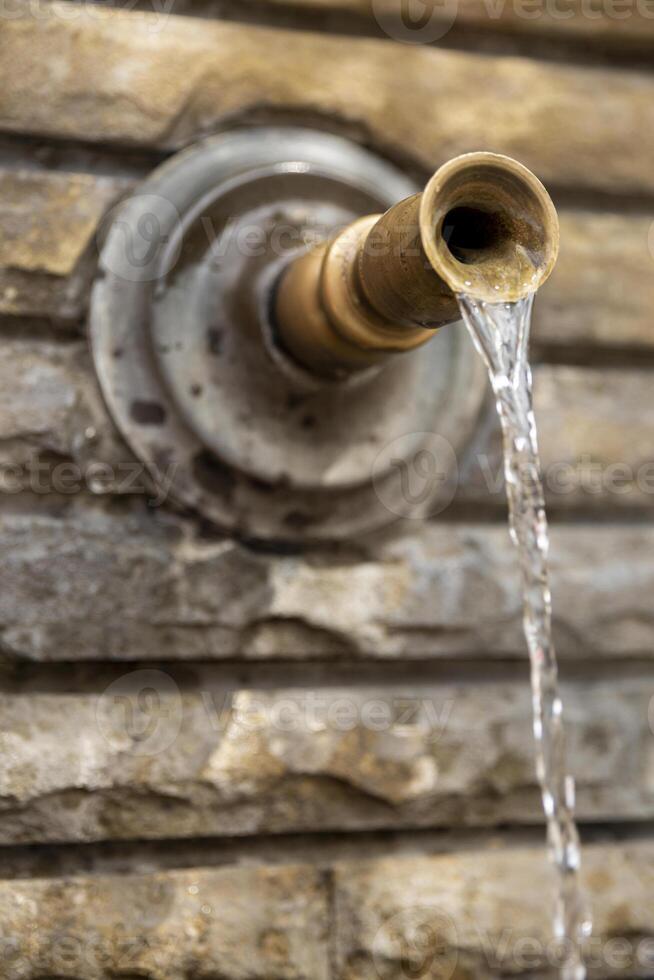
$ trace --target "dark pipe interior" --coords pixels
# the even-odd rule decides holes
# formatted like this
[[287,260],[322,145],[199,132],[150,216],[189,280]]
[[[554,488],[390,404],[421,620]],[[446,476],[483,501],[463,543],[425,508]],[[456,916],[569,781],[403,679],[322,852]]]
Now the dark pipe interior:
[[459,206],[450,210],[444,218],[441,234],[453,256],[462,264],[471,264],[483,259],[483,253],[493,253],[507,239],[507,228],[499,213],[494,213],[467,206]]

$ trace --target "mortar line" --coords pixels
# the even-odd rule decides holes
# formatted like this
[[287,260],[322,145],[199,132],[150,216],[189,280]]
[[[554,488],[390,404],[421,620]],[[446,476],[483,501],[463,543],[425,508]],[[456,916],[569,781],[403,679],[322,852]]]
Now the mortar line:
[[[173,872],[197,868],[212,869],[308,865],[332,874],[335,864],[371,861],[392,857],[398,860],[481,853],[490,848],[512,850],[528,848],[541,851],[544,841],[544,827],[539,824],[515,824],[508,826],[429,829],[407,827],[402,829],[268,834],[238,837],[176,838],[143,839],[133,838],[98,841],[0,845],[0,880],[53,879],[67,877],[119,876]],[[654,840],[651,821],[644,818],[638,821],[621,821],[598,823],[580,822],[584,845],[621,846]]]

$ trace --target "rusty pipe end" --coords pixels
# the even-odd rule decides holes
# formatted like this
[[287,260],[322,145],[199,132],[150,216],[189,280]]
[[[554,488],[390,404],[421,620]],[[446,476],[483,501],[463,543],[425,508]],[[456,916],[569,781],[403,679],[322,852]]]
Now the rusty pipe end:
[[419,219],[422,246],[432,268],[453,293],[466,293],[486,302],[514,302],[536,291],[548,278],[556,261],[559,245],[559,227],[557,214],[548,192],[538,178],[527,168],[510,157],[488,152],[475,152],[456,157],[441,167],[429,181],[421,197]]

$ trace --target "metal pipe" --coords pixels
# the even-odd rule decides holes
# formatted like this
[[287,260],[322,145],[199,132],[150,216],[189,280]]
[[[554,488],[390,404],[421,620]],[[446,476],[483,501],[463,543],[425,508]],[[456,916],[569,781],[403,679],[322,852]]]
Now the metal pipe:
[[428,342],[437,329],[460,318],[456,294],[465,293],[489,302],[514,302],[539,288],[549,275],[558,255],[559,231],[557,213],[545,188],[532,172],[512,158],[486,152],[459,155],[438,169],[422,192],[397,204],[384,214],[360,218],[329,242],[323,243],[294,260],[282,276],[275,299],[276,324],[281,344],[296,360],[320,376],[338,378],[385,361],[388,357]]

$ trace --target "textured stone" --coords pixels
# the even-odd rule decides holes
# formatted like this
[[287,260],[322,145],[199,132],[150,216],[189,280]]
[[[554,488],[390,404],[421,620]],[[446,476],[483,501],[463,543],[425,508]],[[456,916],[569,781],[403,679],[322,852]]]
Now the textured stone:
[[624,215],[609,212],[599,213],[559,209],[561,234],[559,259],[551,277],[536,297],[534,311],[534,341],[566,348],[572,346],[605,346],[611,348],[650,348],[654,342],[650,313],[654,306],[654,214]]
[[[194,540],[189,524],[161,517],[126,518],[72,512],[65,519],[7,514],[0,523],[0,642],[4,657],[46,660],[301,659],[347,655],[366,658],[525,657],[515,553],[504,526],[421,525],[414,532],[380,542],[368,558],[357,562],[326,556],[321,560],[256,554],[229,541],[213,543]],[[652,656],[654,565],[654,532],[650,527],[571,526],[553,528],[551,553],[556,639],[561,656],[572,659]]]
[[562,507],[566,502],[586,506],[599,502],[605,507],[640,504],[651,510],[654,497],[654,408],[650,406],[651,373],[647,370],[609,371],[563,368],[539,369],[536,387],[535,404],[543,453],[542,462],[550,499],[558,498]]
[[[336,975],[344,980],[396,980],[403,977],[421,977],[427,980],[487,980],[508,976],[550,979],[558,977],[556,944],[552,941],[550,908],[554,905],[554,881],[543,850],[521,848],[504,850],[344,864],[335,870]],[[654,891],[654,848],[650,840],[637,843],[586,848],[583,857],[583,876],[594,914],[594,936],[588,946],[588,962],[592,978],[651,977],[654,966],[654,935],[650,904]]]
[[[308,830],[488,825],[541,822],[541,805],[535,782],[527,670],[520,682],[409,685],[275,690],[235,690],[206,682],[197,693],[183,692],[165,671],[140,669],[117,678],[99,695],[3,695],[0,776],[0,843],[251,834]],[[649,678],[567,683],[565,693],[571,766],[577,780],[578,810],[586,820],[643,819],[654,817],[654,793],[651,781],[654,747],[647,714],[652,693]]]
[[106,877],[0,882],[0,944],[4,980],[37,980],[65,976],[67,980],[107,980],[112,977],[164,980],[325,980],[329,977],[326,932],[328,913],[326,887],[322,874],[308,867],[287,866],[273,869],[231,868]]
[[[653,376],[648,369],[603,369],[540,365],[534,369],[534,404],[537,423],[543,480],[549,512],[570,508],[601,509],[604,513],[626,508],[651,509],[654,498],[654,413],[649,396]],[[459,499],[502,503],[504,499],[503,466],[501,432],[494,408],[490,405],[485,424],[480,426],[470,449],[459,467]]]
[[[117,976],[175,980],[336,980],[401,980],[407,976],[429,980],[490,980],[499,976],[541,977],[553,980],[556,949],[551,937],[548,903],[552,897],[552,877],[542,847],[458,851],[449,855],[405,857],[341,862],[321,873],[307,866],[235,867],[87,878],[0,881],[1,940],[5,980],[34,980],[64,976],[69,980],[105,980]],[[592,978],[650,977],[654,953],[650,908],[654,877],[654,849],[650,840],[585,848],[584,878],[593,900],[596,934],[588,949]],[[333,887],[333,908],[329,907],[329,887]]]
[[0,221],[2,228],[0,243],[0,314],[44,315],[59,319],[78,319],[85,307],[96,256],[95,235],[99,221],[107,209],[127,188],[127,183],[116,179],[82,174],[43,173],[0,171]]
[[130,493],[152,496],[153,492],[140,464],[136,463],[110,422],[94,376],[89,353],[84,343],[74,342],[62,344],[33,340],[5,340],[0,340],[0,497],[12,497],[24,491],[43,496],[55,492],[71,498],[84,490],[94,493]]
[[2,599],[2,646],[7,656],[26,656],[40,660],[61,659],[147,659],[224,657],[236,654],[247,630],[267,608],[266,595],[270,589],[267,562],[227,542],[207,547],[184,543],[183,534],[191,529],[171,521],[117,517],[111,519],[95,514],[79,518],[73,515],[61,520],[6,517],[1,524],[12,543],[4,554],[7,561]]
[[[241,115],[257,110],[281,109],[300,119],[325,118],[362,129],[373,141],[402,156],[408,153],[429,170],[453,154],[482,147],[517,156],[547,181],[619,192],[654,190],[654,79],[649,74],[615,69],[590,68],[456,52],[425,45],[390,46],[386,41],[263,29],[154,14],[139,14],[54,3],[40,5],[36,16],[28,0],[5,20],[0,68],[0,127],[8,131],[89,140],[177,148]],[[21,69],[29,61],[29,76]]]

